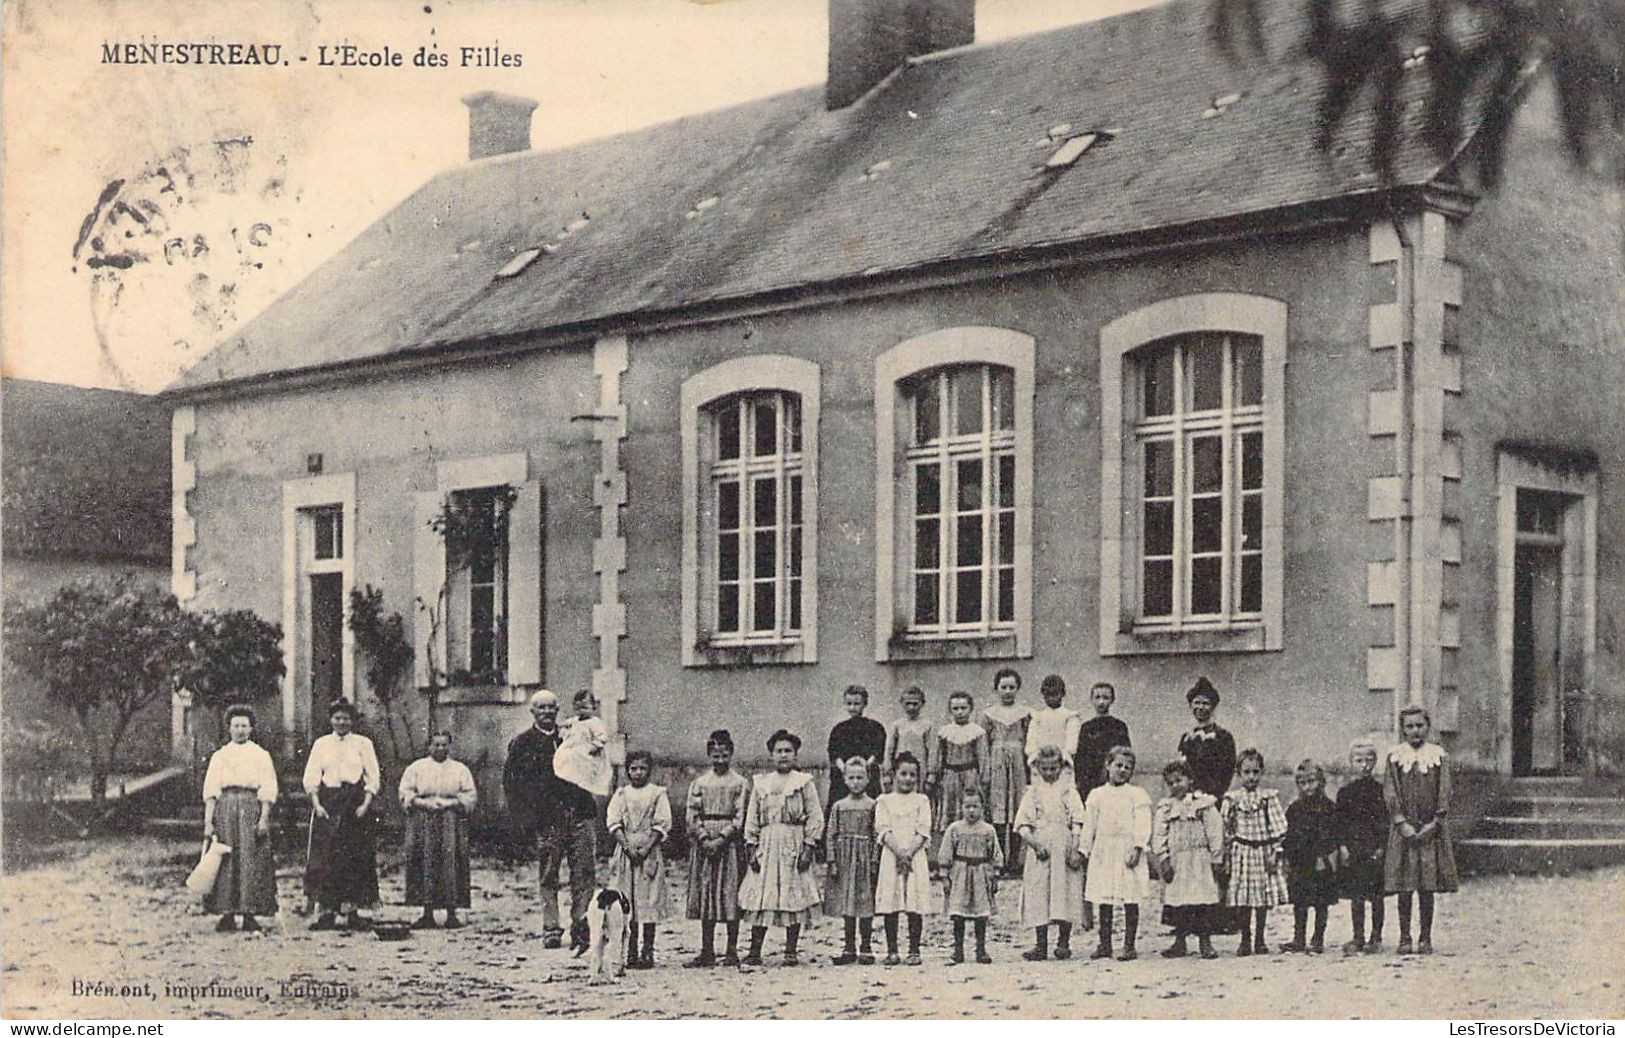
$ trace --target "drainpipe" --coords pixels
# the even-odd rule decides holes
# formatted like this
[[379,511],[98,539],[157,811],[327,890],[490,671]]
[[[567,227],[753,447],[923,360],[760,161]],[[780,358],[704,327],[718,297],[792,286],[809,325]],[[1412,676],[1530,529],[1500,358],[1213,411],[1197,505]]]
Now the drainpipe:
[[1397,300],[1401,315],[1401,330],[1395,356],[1396,389],[1399,394],[1400,412],[1398,432],[1399,494],[1397,550],[1399,557],[1399,615],[1396,619],[1396,648],[1402,664],[1393,694],[1391,725],[1397,738],[1399,711],[1420,699],[1412,663],[1413,617],[1414,475],[1415,403],[1413,366],[1415,317],[1415,247],[1401,214],[1396,208],[1390,208],[1390,219],[1400,247],[1397,275]]

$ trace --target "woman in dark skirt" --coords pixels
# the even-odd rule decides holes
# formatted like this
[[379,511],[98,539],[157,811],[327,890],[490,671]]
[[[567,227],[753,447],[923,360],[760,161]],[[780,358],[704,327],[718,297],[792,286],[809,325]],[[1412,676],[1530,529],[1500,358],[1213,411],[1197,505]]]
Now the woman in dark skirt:
[[406,841],[406,903],[422,907],[422,916],[412,925],[418,929],[435,928],[434,909],[445,909],[445,929],[463,926],[456,909],[471,907],[469,819],[478,798],[473,776],[464,764],[449,757],[451,735],[441,731],[430,738],[429,756],[414,762],[402,774],[398,791],[407,816]]
[[355,717],[353,706],[341,699],[329,709],[331,733],[314,741],[303,777],[303,785],[313,804],[306,876],[307,896],[319,904],[320,912],[311,930],[334,929],[336,913],[348,911],[347,926],[355,930],[369,925],[358,910],[378,903],[378,888],[375,843],[370,808],[379,788],[379,767],[371,740],[352,731]]
[[221,915],[215,929],[224,933],[238,929],[234,916],[240,915],[244,932],[260,930],[256,915],[275,915],[277,910],[274,868],[270,835],[270,815],[278,793],[276,771],[269,753],[251,740],[255,717],[247,706],[231,706],[225,714],[230,741],[212,754],[203,783],[204,832],[232,849],[223,862],[214,885],[204,902],[207,910]]

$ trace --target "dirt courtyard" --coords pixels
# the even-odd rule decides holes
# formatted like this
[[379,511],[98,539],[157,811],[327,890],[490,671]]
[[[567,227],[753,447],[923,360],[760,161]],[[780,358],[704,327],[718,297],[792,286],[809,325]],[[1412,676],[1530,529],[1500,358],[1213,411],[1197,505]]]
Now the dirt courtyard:
[[[1336,1018],[1620,1018],[1625,1011],[1625,868],[1561,877],[1503,877],[1469,880],[1459,894],[1440,897],[1434,957],[1342,956],[1334,950],[1350,935],[1346,904],[1333,909],[1326,954],[1234,958],[1234,938],[1219,938],[1220,960],[1165,960],[1156,954],[1168,942],[1153,924],[1136,962],[1023,962],[1032,937],[1014,921],[1016,890],[1008,885],[990,939],[992,966],[950,966],[947,919],[928,920],[924,967],[830,967],[842,936],[839,920],[822,920],[805,936],[801,967],[780,967],[778,934],[769,934],[766,967],[749,971],[683,969],[681,963],[698,951],[697,924],[679,920],[659,926],[656,970],[629,974],[618,987],[587,987],[585,962],[542,947],[534,865],[476,860],[474,906],[465,930],[418,932],[405,942],[385,943],[368,934],[308,933],[298,878],[279,881],[282,913],[262,935],[220,934],[181,885],[191,845],[141,837],[114,837],[79,847],[66,857],[4,876],[1,989],[8,1018],[535,1018],[740,1017],[745,1018],[980,1017],[1153,1018],[1319,1017]],[[409,919],[398,869],[384,875],[382,919]],[[1290,937],[1291,910],[1278,908],[1270,917],[1271,946]],[[1088,951],[1094,935],[1080,933],[1074,944]],[[1390,900],[1388,944],[1398,935]],[[673,868],[674,890],[681,890],[681,869]]]

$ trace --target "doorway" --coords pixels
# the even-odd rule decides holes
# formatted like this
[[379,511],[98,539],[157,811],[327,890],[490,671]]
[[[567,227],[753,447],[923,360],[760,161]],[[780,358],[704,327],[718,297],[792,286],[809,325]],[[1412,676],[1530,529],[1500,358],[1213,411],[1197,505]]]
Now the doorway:
[[332,702],[343,697],[342,654],[344,613],[343,602],[343,575],[339,573],[319,573],[310,575],[310,627],[309,636],[310,656],[310,715],[314,727],[318,728]]
[[1597,648],[1598,479],[1597,458],[1588,452],[1505,441],[1497,445],[1496,643],[1501,681],[1494,703],[1495,729],[1479,744],[1492,751],[1502,772],[1519,776],[1584,774],[1596,766],[1597,721],[1593,663]]
[[1564,758],[1563,746],[1562,569],[1562,544],[1519,543],[1516,550],[1514,581],[1512,724],[1513,774],[1522,776],[1559,774]]

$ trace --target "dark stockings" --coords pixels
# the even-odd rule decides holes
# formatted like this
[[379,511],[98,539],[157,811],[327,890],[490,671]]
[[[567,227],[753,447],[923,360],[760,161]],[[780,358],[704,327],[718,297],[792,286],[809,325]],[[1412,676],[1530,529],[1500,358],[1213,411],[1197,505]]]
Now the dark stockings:
[[[1366,907],[1368,899],[1356,898],[1350,902],[1354,940],[1363,945],[1366,941]],[[1385,919],[1385,898],[1377,897],[1369,899],[1370,909],[1370,941],[1381,942]]]
[[[1430,891],[1417,891],[1416,896],[1419,906],[1420,939],[1425,942],[1431,942],[1431,935],[1434,913],[1434,893]],[[1411,892],[1399,892],[1398,897],[1399,920],[1401,939],[1408,941],[1411,936],[1411,913],[1413,896]]]
[[[654,939],[656,926],[652,923],[644,923],[639,926],[635,920],[633,925],[628,928],[628,944],[627,953],[628,961],[652,960]],[[637,938],[641,929],[641,944]]]
[[872,943],[872,917],[858,917],[846,916],[844,920],[843,951],[847,954],[854,954],[860,940],[862,953],[871,953]]
[[884,923],[888,955],[897,954],[899,927],[898,915],[906,915],[908,923],[908,953],[916,956],[919,952],[923,927],[923,917],[918,913],[894,913],[884,915]]
[[800,933],[800,925],[791,925],[786,928],[785,949],[786,956],[795,956],[797,952]]
[[1261,949],[1265,943],[1265,932],[1268,908],[1242,908],[1238,911],[1241,936],[1241,946],[1252,951]]
[[1310,910],[1312,906],[1314,915],[1313,946],[1318,947],[1323,945],[1327,919],[1327,907],[1323,905],[1314,906],[1295,904],[1293,908],[1294,914],[1294,944],[1301,946],[1305,945]]
[[[1123,943],[1125,951],[1135,950],[1139,920],[1139,906],[1135,904],[1123,905]],[[1110,904],[1099,904],[1097,908],[1099,920],[1099,947],[1106,950],[1111,947],[1114,925],[1115,906]]]

